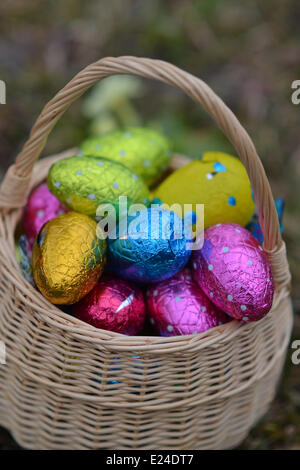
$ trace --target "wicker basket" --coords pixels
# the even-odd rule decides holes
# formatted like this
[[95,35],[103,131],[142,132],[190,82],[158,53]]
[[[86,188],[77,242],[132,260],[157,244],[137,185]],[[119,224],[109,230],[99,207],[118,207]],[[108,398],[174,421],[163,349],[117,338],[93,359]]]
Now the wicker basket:
[[[0,366],[0,424],[10,430],[19,444],[30,449],[215,449],[232,448],[242,441],[256,421],[265,413],[273,398],[285,358],[292,325],[292,311],[289,293],[290,275],[273,199],[268,181],[251,139],[233,114],[208,86],[199,79],[163,61],[129,57],[103,59],[87,67],[53,98],[43,110],[15,164],[9,168],[0,190],[0,247],[1,255],[0,272],[0,339],[6,343],[7,364]],[[244,324],[234,321],[199,335],[172,337],[130,337],[94,328],[64,313],[49,302],[23,278],[15,257],[14,246],[14,232],[30,190],[45,178],[51,163],[69,153],[54,156],[36,162],[53,127],[69,105],[100,79],[116,73],[137,75],[158,80],[179,88],[208,111],[235,147],[249,174],[265,238],[264,247],[269,255],[276,287],[274,302],[271,312],[259,322]],[[173,168],[184,164],[184,159],[174,155]]]

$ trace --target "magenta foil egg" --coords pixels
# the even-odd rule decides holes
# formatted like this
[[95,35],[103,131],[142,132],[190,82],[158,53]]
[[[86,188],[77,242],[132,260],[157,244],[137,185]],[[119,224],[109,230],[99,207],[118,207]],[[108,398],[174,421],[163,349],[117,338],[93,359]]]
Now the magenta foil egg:
[[143,327],[145,319],[145,304],[142,291],[139,287],[132,283],[118,278],[112,278],[107,276],[101,279],[91,292],[85,296],[82,300],[72,306],[72,312],[77,318],[99,328],[128,335],[135,335],[141,331]]
[[35,239],[41,228],[46,222],[68,211],[49,190],[46,183],[43,183],[33,190],[25,207],[24,212],[24,230],[31,250]]
[[212,328],[223,324],[229,321],[229,317],[212,303],[201,290],[192,278],[191,271],[186,268],[172,278],[149,287],[147,291],[147,308],[151,324],[159,331],[162,336],[169,336],[184,335],[200,333]]
[[271,308],[273,299],[274,289],[271,269],[266,255],[259,243],[247,229],[233,223],[223,223],[207,228],[204,232],[204,243],[202,249],[193,252],[192,257],[193,277],[199,286],[211,300],[217,306],[233,318],[247,322],[259,320],[267,314]]

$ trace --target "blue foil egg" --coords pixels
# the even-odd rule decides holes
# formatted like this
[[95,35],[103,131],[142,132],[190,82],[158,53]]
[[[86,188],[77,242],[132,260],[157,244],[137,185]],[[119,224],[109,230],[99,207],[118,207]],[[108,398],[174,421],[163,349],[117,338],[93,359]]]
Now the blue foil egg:
[[175,213],[166,209],[152,206],[141,210],[134,216],[129,216],[125,224],[123,219],[116,228],[116,234],[114,239],[111,233],[108,239],[108,268],[114,273],[123,278],[137,282],[143,283],[156,282],[170,278],[183,268],[188,261],[191,253],[192,235],[187,223]]
[[35,286],[34,279],[33,281],[32,263],[30,245],[26,236],[26,235],[22,234],[19,239],[17,247],[18,251],[19,258],[19,262],[21,269],[23,275],[28,282],[33,286]]
[[[250,222],[246,227],[252,234],[260,243],[261,244],[263,244],[264,238],[261,227],[259,222],[259,218],[257,214],[254,214]],[[279,200],[275,200],[275,205],[277,212],[278,218],[280,225],[280,230],[282,234],[284,228],[282,224],[283,213],[284,211],[284,206],[285,204],[283,199],[277,199]]]

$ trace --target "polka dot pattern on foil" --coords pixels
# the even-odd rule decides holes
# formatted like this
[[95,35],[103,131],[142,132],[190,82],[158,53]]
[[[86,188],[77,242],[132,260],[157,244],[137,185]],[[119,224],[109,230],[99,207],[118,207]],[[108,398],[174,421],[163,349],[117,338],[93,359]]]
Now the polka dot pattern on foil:
[[226,166],[219,162],[215,162],[213,165],[214,170],[218,172],[222,172],[226,171]]
[[235,206],[236,204],[236,198],[233,196],[229,196],[228,199],[228,204],[231,206]]
[[259,243],[246,228],[233,223],[223,223],[217,227],[217,224],[206,229],[204,233],[204,243],[203,248],[192,253],[192,266],[197,265],[197,269],[193,269],[193,278],[211,301],[230,316],[241,321],[243,316],[247,316],[250,321],[256,321],[266,315],[272,306],[272,302],[274,291],[270,266],[265,253],[259,249]]

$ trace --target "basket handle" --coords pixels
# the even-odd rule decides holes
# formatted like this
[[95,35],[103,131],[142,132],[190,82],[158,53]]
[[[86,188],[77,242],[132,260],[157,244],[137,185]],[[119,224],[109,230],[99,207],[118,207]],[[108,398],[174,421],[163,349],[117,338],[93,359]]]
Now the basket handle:
[[235,148],[249,175],[258,211],[260,222],[264,236],[264,247],[271,252],[277,251],[281,247],[282,242],[277,214],[270,186],[261,162],[251,139],[243,127],[232,112],[207,84],[198,78],[164,61],[126,56],[116,58],[106,57],[88,66],[75,76],[43,109],[31,131],[29,137],[22,150],[17,157],[15,164],[9,168],[0,189],[0,208],[5,209],[24,207],[27,198],[32,170],[44,147],[48,136],[56,123],[71,104],[93,85],[100,80],[110,75],[117,74],[132,74],[157,80],[173,86],[183,91],[206,110],[214,119]]

